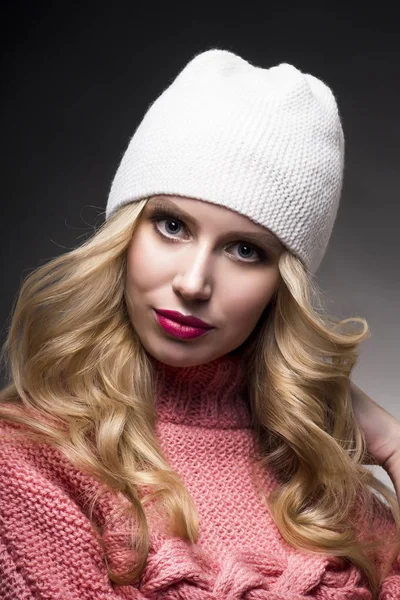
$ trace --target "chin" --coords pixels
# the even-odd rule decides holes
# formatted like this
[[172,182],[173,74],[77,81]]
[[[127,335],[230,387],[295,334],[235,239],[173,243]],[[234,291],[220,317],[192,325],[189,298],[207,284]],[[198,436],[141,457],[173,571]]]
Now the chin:
[[201,365],[212,361],[226,353],[200,356],[193,352],[193,356],[186,348],[182,348],[180,352],[166,350],[161,352],[159,347],[157,351],[153,352],[148,348],[146,348],[148,354],[158,361],[172,367],[178,367],[183,368]]
[[169,356],[161,357],[156,359],[169,366],[181,368],[197,366],[211,361],[214,358],[208,358],[204,359],[198,358],[190,358],[186,356],[182,358]]

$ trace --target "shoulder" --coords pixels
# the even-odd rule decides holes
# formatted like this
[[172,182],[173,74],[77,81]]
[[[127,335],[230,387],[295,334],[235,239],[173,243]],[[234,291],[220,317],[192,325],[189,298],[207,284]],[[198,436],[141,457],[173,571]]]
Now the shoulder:
[[[89,503],[101,486],[96,480],[73,465],[61,450],[48,444],[35,441],[24,436],[25,427],[0,420],[0,513],[4,523],[10,523],[11,519],[21,520],[25,519],[36,522],[41,518],[48,523],[65,522],[72,519],[77,527],[93,531],[89,519]],[[98,511],[93,514],[101,519]]]
[[[30,598],[43,597],[55,599],[67,598],[119,598],[112,588],[107,572],[101,535],[104,519],[108,513],[107,502],[99,503],[93,512],[94,520],[89,519],[91,494],[96,488],[96,481],[81,472],[57,449],[28,439],[13,437],[18,427],[0,420],[0,598],[3,584],[10,592],[10,598]],[[132,593],[132,598],[139,597]]]
[[0,419],[0,479],[4,485],[11,484],[15,486],[21,485],[27,481],[32,485],[37,481],[47,481],[49,485],[53,482],[55,484],[61,484],[62,480],[66,480],[68,475],[72,476],[72,471],[69,467],[66,459],[58,449],[50,445],[29,439],[25,426]]

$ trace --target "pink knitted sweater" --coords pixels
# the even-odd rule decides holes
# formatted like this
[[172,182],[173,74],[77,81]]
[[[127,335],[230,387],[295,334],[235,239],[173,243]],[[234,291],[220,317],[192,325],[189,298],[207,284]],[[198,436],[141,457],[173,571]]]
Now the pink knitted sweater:
[[[277,483],[269,473],[254,470],[252,457],[257,455],[245,391],[245,375],[237,357],[226,356],[205,365],[187,368],[172,368],[156,362],[159,376],[155,401],[158,413],[157,434],[173,468],[182,476],[197,506],[200,516],[200,541],[194,545],[165,535],[160,528],[150,526],[151,536],[150,551],[143,577],[136,585],[117,586],[108,579],[97,527],[89,523],[87,502],[98,483],[77,469],[58,451],[44,444],[36,445],[31,442],[0,442],[0,600],[115,600],[119,599],[186,600],[300,600],[307,598],[322,600],[370,600],[371,594],[359,570],[340,558],[331,558],[295,550],[284,541],[258,495],[261,488],[268,494]],[[108,560],[117,568],[122,567],[126,558],[113,518],[115,500],[108,492],[94,511],[96,524],[104,527]],[[400,600],[400,556],[394,564],[380,591],[380,600]],[[392,524],[377,515],[376,526],[385,537]],[[11,425],[1,422],[0,433],[13,430]]]

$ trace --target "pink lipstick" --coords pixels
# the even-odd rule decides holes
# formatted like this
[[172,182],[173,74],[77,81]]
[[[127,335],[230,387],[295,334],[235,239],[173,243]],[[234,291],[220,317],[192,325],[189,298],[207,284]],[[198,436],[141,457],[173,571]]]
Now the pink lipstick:
[[160,326],[169,334],[182,339],[190,339],[198,337],[210,331],[213,327],[201,320],[191,316],[186,316],[176,311],[162,310],[154,310],[156,319]]

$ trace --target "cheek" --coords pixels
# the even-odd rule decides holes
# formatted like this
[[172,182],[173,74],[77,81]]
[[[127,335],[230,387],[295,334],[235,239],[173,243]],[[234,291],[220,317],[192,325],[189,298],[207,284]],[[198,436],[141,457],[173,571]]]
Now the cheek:
[[230,285],[230,290],[224,297],[224,312],[230,319],[232,323],[236,323],[242,328],[244,324],[251,328],[255,325],[274,294],[278,281],[278,274],[274,269],[263,274],[253,274],[256,276],[247,278],[238,285]]
[[149,236],[143,235],[138,231],[132,241],[127,254],[127,286],[138,291],[144,291],[150,289],[159,282],[163,274],[165,275],[168,263],[167,260],[163,261],[163,256],[166,257],[166,253],[160,253],[155,243],[150,243]]

